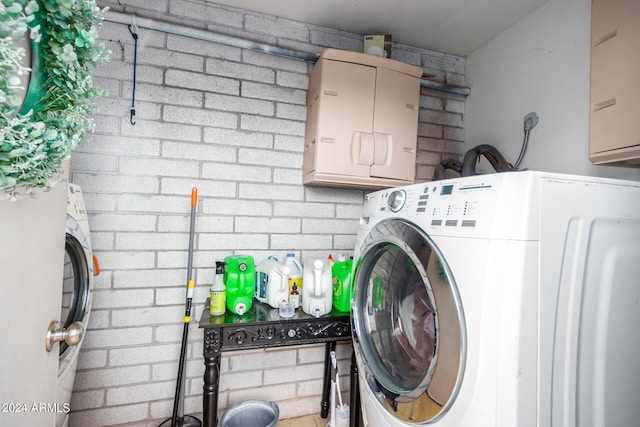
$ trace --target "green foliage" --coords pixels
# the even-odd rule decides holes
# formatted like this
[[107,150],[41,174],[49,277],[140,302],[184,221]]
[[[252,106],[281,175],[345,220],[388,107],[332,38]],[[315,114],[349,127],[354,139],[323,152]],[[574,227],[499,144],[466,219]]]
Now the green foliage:
[[[47,187],[59,174],[61,163],[93,128],[93,99],[103,93],[93,86],[91,70],[106,60],[108,53],[102,44],[97,43],[99,26],[106,10],[101,10],[93,0],[0,0],[0,191],[14,195],[20,188]],[[23,48],[16,47],[15,41],[22,40],[27,31],[39,56],[39,66],[44,75],[42,86],[35,91],[38,99],[27,99],[33,107],[30,111],[20,112],[18,94],[20,79],[16,77],[28,71],[20,65],[25,53]]]

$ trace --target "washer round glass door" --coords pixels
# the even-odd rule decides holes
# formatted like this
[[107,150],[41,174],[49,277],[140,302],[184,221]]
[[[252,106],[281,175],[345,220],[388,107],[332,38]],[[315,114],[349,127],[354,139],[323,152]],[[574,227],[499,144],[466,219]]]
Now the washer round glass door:
[[354,347],[369,388],[396,418],[413,423],[432,421],[444,415],[455,399],[463,377],[466,352],[465,320],[456,284],[446,262],[431,238],[413,223],[399,219],[389,219],[380,222],[372,228],[361,243],[358,269],[356,274],[352,315]]

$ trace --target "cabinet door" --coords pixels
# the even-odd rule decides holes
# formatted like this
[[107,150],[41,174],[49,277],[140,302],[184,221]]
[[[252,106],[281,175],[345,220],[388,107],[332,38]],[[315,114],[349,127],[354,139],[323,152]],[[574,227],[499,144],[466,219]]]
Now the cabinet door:
[[[311,145],[315,144],[315,170],[324,173],[368,177],[371,163],[367,154],[372,148],[373,140],[372,135],[375,79],[376,71],[374,67],[336,61],[323,61],[321,90],[317,102],[318,114],[310,106],[309,115],[317,114],[318,120],[315,141],[309,141]],[[364,155],[362,150],[364,144]]]
[[376,84],[376,89],[374,119],[374,128],[375,150],[374,161],[371,167],[371,176],[403,180],[412,182],[415,177],[415,165],[417,138],[417,130],[420,87],[418,78],[383,68],[378,68]]
[[637,130],[637,125],[640,120],[640,104],[638,100],[640,93],[640,58],[638,54],[640,35],[640,2],[636,0],[592,0],[591,86],[590,137],[590,155],[594,155],[614,150],[627,150],[631,147],[640,145],[640,134]]

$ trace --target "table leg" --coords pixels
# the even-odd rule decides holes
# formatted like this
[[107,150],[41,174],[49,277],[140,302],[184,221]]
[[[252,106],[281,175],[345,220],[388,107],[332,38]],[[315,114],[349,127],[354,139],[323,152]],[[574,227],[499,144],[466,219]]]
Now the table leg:
[[355,356],[355,352],[352,352],[351,362],[350,391],[350,416],[349,427],[359,427],[360,403],[359,385],[358,374],[358,369],[356,360]]
[[321,406],[321,412],[320,414],[322,418],[327,418],[329,413],[331,384],[331,357],[330,355],[331,351],[335,351],[336,345],[336,341],[326,342],[325,349],[324,376]]
[[221,356],[221,342],[220,337],[223,331],[214,329],[205,331],[204,338],[204,361],[205,367],[203,391],[203,427],[217,427],[217,422],[218,399]]
[[206,357],[204,359],[205,369],[203,391],[203,422],[205,427],[217,427],[218,394],[220,366],[221,357],[219,352],[217,355]]

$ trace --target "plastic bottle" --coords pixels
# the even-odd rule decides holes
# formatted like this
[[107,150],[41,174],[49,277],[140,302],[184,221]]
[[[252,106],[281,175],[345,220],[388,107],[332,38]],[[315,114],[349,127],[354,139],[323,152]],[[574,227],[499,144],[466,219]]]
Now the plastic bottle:
[[[296,289],[298,293],[297,301],[297,305],[294,305],[296,308],[299,307],[302,301],[302,291],[303,281],[302,277],[303,269],[301,264],[298,260],[293,253],[288,253],[284,263],[289,269],[288,282],[289,298],[290,302],[292,300],[291,296],[293,289],[293,285],[296,284]],[[295,301],[296,297],[293,298]]]
[[273,308],[278,308],[281,302],[289,302],[288,280],[289,268],[275,258],[270,256],[269,258],[256,265],[255,270],[256,277],[255,282],[254,296],[260,302],[269,304]]
[[224,269],[225,263],[220,261],[216,261],[216,272],[213,284],[210,289],[210,316],[220,316],[225,314],[226,306],[226,287],[224,283]]
[[224,282],[226,286],[226,304],[228,309],[235,314],[242,315],[251,309],[252,305],[255,279],[255,265],[252,257],[245,255],[233,255],[225,257],[224,278]]
[[289,302],[293,305],[294,309],[295,309],[299,308],[300,302],[300,295],[298,291],[297,285],[293,282],[292,287],[289,296]]
[[318,317],[332,311],[332,275],[328,260],[317,258],[309,258],[304,261],[303,278],[304,284],[302,302],[303,311],[308,314]]
[[332,301],[333,307],[342,312],[349,312],[351,308],[352,290],[352,284],[353,280],[352,273],[352,259],[347,259],[345,254],[341,253],[338,257],[338,260],[333,264],[332,269],[333,297]]

